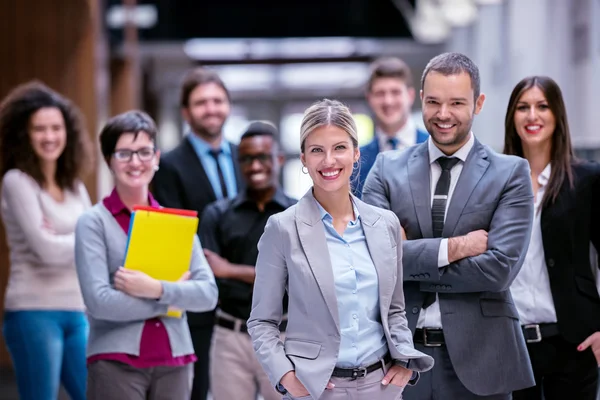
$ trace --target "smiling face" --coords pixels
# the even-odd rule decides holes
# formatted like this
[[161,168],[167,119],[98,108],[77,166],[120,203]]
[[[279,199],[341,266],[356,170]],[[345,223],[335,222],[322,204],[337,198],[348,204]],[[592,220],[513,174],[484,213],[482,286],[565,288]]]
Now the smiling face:
[[354,147],[351,137],[346,131],[336,126],[326,125],[314,129],[307,137],[304,144],[304,151],[301,155],[301,161],[306,167],[316,189],[321,190],[326,192],[349,191],[350,181],[354,163],[358,161],[359,157],[359,152],[358,148]]
[[486,97],[481,93],[475,102],[474,97],[474,92],[469,74],[465,72],[452,75],[446,75],[432,71],[426,76],[421,93],[421,97],[423,105],[423,121],[436,146],[446,154],[452,154],[467,142],[473,122],[474,116],[480,112]]
[[113,154],[110,159],[110,167],[114,174],[116,185],[129,190],[134,190],[147,187],[153,178],[159,159],[159,152],[155,151],[155,144],[146,132],[140,132],[136,135],[129,133],[122,133],[118,140]]
[[42,163],[56,163],[66,147],[67,133],[64,119],[62,113],[58,108],[52,107],[41,108],[31,115],[28,128],[31,145],[34,151]]
[[249,189],[255,191],[260,191],[270,189],[276,187],[278,182],[280,166],[283,164],[283,157],[277,154],[277,145],[272,137],[267,135],[257,135],[241,139],[238,149],[240,168]]
[[545,95],[539,87],[535,86],[523,92],[518,101],[514,115],[514,119],[515,129],[524,147],[537,147],[551,144],[553,134],[556,127],[556,119],[550,108]]
[[188,106],[182,109],[182,115],[193,131],[200,136],[208,139],[212,139],[220,136],[224,125],[230,113],[230,104],[226,92],[219,84],[212,82],[198,85],[190,94],[188,101]]
[[377,123],[385,132],[396,132],[405,124],[409,117],[415,94],[414,89],[406,84],[405,80],[393,77],[383,77],[374,80],[369,92],[367,94],[367,100],[376,117]]

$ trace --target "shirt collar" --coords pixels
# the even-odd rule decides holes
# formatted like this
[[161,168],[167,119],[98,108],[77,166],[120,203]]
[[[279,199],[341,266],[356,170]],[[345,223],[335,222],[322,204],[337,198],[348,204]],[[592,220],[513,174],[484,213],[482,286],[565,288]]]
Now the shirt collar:
[[[411,146],[416,144],[417,128],[415,123],[409,115],[409,117],[405,124],[392,136],[398,139],[401,144],[407,147]],[[383,148],[387,143],[390,137],[386,134],[378,127],[376,130],[376,134],[379,140],[380,148]]]
[[[463,163],[466,162],[468,155],[472,148],[474,144],[474,134],[470,131],[470,137],[468,141],[458,150],[450,156],[460,159]],[[433,142],[431,136],[426,140],[428,140],[428,148],[430,164],[434,163],[437,159],[443,157],[447,157]]]
[[[104,206],[106,207],[113,216],[125,212],[129,213],[130,212],[126,205],[122,201],[115,187],[110,194],[103,201]],[[158,208],[160,207],[159,203],[155,199],[149,191],[148,195],[148,199],[150,206]]]
[[538,177],[538,183],[542,186],[546,186],[549,181],[551,173],[551,163],[548,163],[547,165]]
[[[197,152],[204,155],[208,155],[209,152],[212,148],[208,142],[201,138],[197,135],[191,132],[189,132],[187,136],[189,141]],[[223,153],[227,155],[231,155],[231,149],[228,142],[223,139],[220,144],[220,149]]]
[[[333,217],[325,210],[319,202],[315,199],[315,203],[316,203],[319,209],[321,216],[321,220],[325,221],[326,220],[332,221]],[[350,221],[350,225],[355,225],[359,222],[360,218],[360,214],[355,204],[353,198],[352,200],[352,204],[355,217],[354,221]]]
[[[282,189],[278,187],[275,193],[270,202],[274,202],[281,206],[282,208],[286,209],[292,205],[289,199],[285,194]],[[248,202],[255,203],[247,194],[247,190],[244,190],[235,197],[231,203],[232,207],[236,208]]]

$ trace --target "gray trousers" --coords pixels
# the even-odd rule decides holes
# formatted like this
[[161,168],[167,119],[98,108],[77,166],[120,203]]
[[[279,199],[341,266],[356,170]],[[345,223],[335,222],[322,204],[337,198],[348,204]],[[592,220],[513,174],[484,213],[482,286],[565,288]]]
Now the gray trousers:
[[414,348],[434,358],[435,364],[433,369],[421,374],[419,382],[414,386],[408,386],[404,392],[404,400],[512,400],[512,394],[501,394],[489,396],[479,396],[474,394],[464,387],[457,376],[452,365],[446,346],[434,347],[426,347],[420,343],[416,343]]
[[157,367],[140,369],[118,362],[106,360],[99,360],[88,366],[87,392],[87,400],[190,400],[193,377],[193,364],[189,364],[179,367]]
[[[336,386],[332,389],[326,389],[318,400],[402,400],[403,388],[390,384],[385,386],[380,383],[391,364],[389,364],[380,369],[372,372],[365,377],[354,380],[347,378],[341,378],[333,377],[329,380]],[[284,400],[312,400],[311,396],[296,398],[292,397],[288,394],[283,397]]]

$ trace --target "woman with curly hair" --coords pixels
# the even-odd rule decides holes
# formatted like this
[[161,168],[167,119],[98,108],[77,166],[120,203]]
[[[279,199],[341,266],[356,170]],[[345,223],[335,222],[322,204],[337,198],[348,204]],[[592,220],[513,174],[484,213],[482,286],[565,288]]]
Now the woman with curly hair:
[[30,82],[15,88],[0,105],[0,145],[1,213],[10,254],[10,273],[5,298],[5,311],[3,327],[4,338],[13,362],[21,400],[52,400],[57,398],[61,382],[73,400],[85,399],[86,373],[85,353],[89,329],[74,264],[74,230],[77,219],[91,204],[86,188],[80,179],[85,166],[91,166],[90,142],[79,111],[71,102],[39,82]]

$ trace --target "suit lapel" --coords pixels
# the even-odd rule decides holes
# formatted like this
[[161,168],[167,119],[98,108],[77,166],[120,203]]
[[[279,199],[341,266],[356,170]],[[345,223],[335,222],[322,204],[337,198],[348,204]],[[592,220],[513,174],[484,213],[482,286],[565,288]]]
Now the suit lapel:
[[453,233],[459,218],[463,210],[473,191],[483,176],[489,165],[487,158],[487,154],[483,146],[476,139],[473,148],[467,158],[453,193],[447,210],[443,233],[443,237],[451,237]]
[[430,169],[427,142],[423,142],[413,153],[408,163],[408,178],[412,196],[413,204],[414,202],[422,237],[433,237],[431,212],[430,175]]
[[339,319],[333,272],[323,224],[321,220],[321,216],[312,193],[312,188],[307,193],[299,202],[296,211],[296,223],[301,244],[308,261],[311,270],[339,332]]
[[215,192],[203,166],[201,161],[189,139],[185,138],[182,144],[183,146],[183,153],[184,157],[183,164],[186,165],[187,175],[188,179],[194,184],[189,187],[198,189],[202,187],[201,191],[207,191],[213,202],[217,200]]
[[394,287],[393,276],[393,269],[397,266],[393,263],[392,242],[389,236],[389,232],[381,215],[361,201],[355,198],[354,201],[359,212],[363,229],[367,244],[368,249],[377,272],[380,302],[380,311],[384,316],[389,309],[389,305]]

